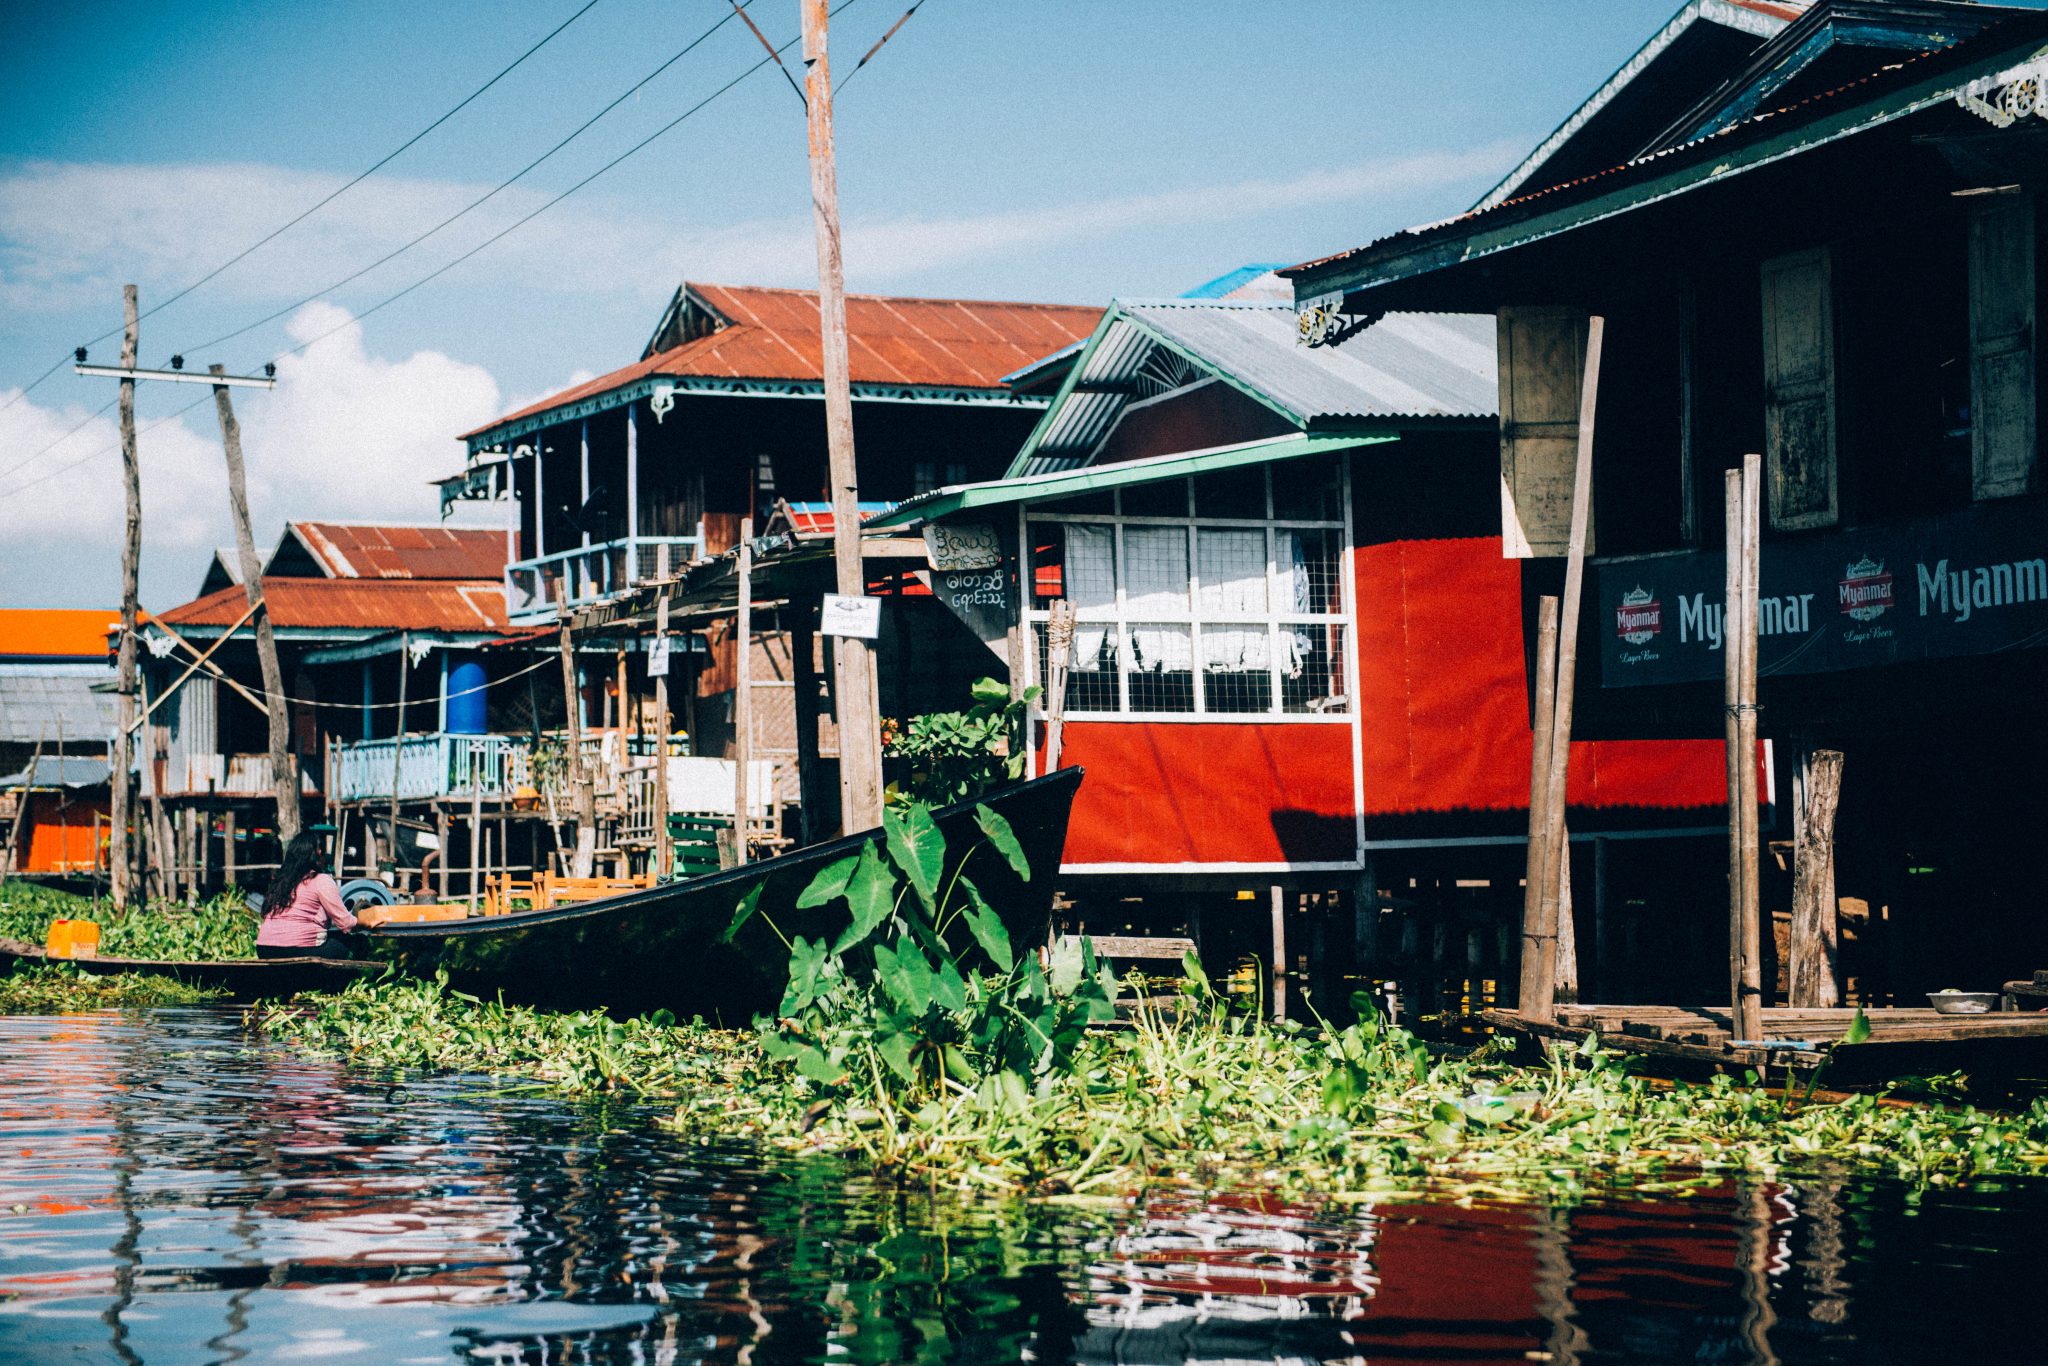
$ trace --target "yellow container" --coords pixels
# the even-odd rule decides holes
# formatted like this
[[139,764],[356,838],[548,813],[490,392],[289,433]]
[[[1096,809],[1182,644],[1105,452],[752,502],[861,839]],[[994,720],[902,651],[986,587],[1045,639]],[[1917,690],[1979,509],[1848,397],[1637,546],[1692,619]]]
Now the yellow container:
[[57,919],[50,924],[46,941],[46,953],[50,958],[69,957],[71,945],[71,928],[74,922],[68,919]]

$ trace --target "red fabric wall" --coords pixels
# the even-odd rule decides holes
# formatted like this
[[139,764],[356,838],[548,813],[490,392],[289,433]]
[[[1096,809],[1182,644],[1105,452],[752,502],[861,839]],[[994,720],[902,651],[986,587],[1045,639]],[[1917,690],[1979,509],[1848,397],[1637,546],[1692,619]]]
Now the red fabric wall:
[[[1469,809],[1527,809],[1531,746],[1522,635],[1519,563],[1502,557],[1498,537],[1384,543],[1355,551],[1365,804],[1368,814]],[[1576,742],[1572,747],[1568,802],[1575,807],[1717,808],[1726,800],[1723,746],[1717,740]]]
[[89,871],[97,865],[99,854],[94,841],[96,814],[98,832],[102,842],[110,836],[109,806],[106,800],[87,801],[74,798],[60,810],[60,802],[70,794],[31,793],[21,836],[27,856],[20,866],[22,871],[48,873]]
[[1069,722],[1063,729],[1061,765],[1088,769],[1070,818],[1064,861],[1071,864],[1350,861],[1356,845],[1348,724]]

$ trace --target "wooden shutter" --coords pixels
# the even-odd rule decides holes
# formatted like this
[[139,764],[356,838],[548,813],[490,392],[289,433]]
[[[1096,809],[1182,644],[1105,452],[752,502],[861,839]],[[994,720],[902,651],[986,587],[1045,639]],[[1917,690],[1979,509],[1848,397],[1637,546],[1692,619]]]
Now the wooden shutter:
[[2031,195],[2002,194],[1979,197],[1972,209],[1969,232],[1969,274],[1973,488],[1975,499],[2006,498],[2031,491],[2036,458],[2033,337],[2034,313],[2034,211]]
[[[1577,451],[1578,419],[1588,325],[1585,311],[1558,307],[1508,307],[1497,313],[1498,380],[1500,409],[1503,555],[1508,558],[1561,557],[1567,554]],[[1592,524],[1589,518],[1587,552],[1593,553]]]
[[1825,247],[1764,260],[1762,267],[1762,306],[1765,374],[1767,484],[1771,526],[1788,530],[1836,525],[1838,520],[1837,433],[1834,364],[1834,338],[1829,256]]

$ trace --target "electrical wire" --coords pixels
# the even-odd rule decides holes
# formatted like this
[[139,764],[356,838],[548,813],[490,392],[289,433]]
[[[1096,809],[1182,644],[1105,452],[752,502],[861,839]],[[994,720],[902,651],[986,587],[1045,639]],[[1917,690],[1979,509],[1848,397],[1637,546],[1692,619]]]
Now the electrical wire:
[[0,472],[0,478],[4,478],[33,463],[49,451],[62,444],[104,414],[118,401],[118,395],[109,401],[79,424],[53,440],[33,454],[5,470]]
[[[0,492],[0,498],[8,498],[79,467],[100,456],[119,449],[119,441],[94,451],[62,467],[38,476],[12,488]],[[159,426],[183,416],[212,398],[210,391],[187,406],[138,428],[137,438]]]
[[867,52],[841,80],[833,92],[834,102],[844,87],[896,34],[927,0],[916,0],[905,13]]
[[[509,74],[598,4],[601,0],[589,0],[581,8],[507,66],[435,120],[363,172],[310,207],[181,290],[140,314],[137,320],[145,319],[177,302],[355,187],[438,128]],[[0,407],[3,412],[56,372],[69,358],[68,354]],[[111,329],[85,343],[88,348],[126,329],[122,327]]]
[[309,303],[320,299],[388,263],[462,218],[502,192],[560,151],[621,104],[714,34],[734,16],[727,14],[648,75],[605,106],[569,134],[511,176],[453,214],[366,266],[256,321],[199,345],[185,348],[186,354],[200,353],[278,319]]
[[[764,57],[679,116],[569,188],[491,237],[438,268],[426,276],[356,314],[335,327],[272,357],[271,363],[302,351],[350,327],[424,285],[487,248],[586,186],[661,137],[770,63],[773,57]],[[831,14],[837,14],[858,0],[843,0]],[[786,43],[780,51],[786,51],[800,42],[800,38]]]

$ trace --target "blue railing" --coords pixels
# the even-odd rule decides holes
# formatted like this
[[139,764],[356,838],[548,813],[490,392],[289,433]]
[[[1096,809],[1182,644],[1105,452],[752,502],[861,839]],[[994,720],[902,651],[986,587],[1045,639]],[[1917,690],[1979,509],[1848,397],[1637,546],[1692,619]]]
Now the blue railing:
[[551,618],[560,606],[586,606],[627,592],[638,584],[659,577],[661,548],[668,547],[669,573],[676,574],[699,553],[700,537],[650,537],[636,536],[508,563],[505,572],[507,616],[514,624],[527,624]]
[[531,786],[528,741],[522,737],[437,733],[405,738],[394,769],[394,738],[339,743],[334,749],[336,800],[390,799],[395,775],[399,800],[428,800],[439,797],[471,795],[473,770],[482,795],[501,800]]

